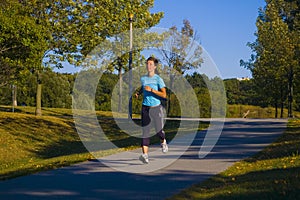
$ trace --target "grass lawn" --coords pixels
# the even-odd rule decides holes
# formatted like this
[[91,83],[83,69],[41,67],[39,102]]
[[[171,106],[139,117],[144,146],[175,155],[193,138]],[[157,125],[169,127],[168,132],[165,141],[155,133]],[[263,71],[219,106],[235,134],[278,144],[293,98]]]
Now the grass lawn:
[[[30,174],[45,170],[53,169],[92,159],[94,158],[85,148],[80,139],[75,127],[71,109],[65,109],[43,108],[43,116],[34,116],[35,108],[29,107],[17,107],[13,114],[10,107],[0,106],[0,180],[2,180]],[[99,123],[104,132],[111,141],[120,148],[114,150],[108,149],[97,152],[97,156],[103,156],[130,149],[140,147],[140,138],[130,136],[124,133],[115,123],[110,112],[97,112]],[[174,137],[180,124],[180,121],[172,120],[168,120],[165,125],[166,138],[170,140]],[[206,128],[209,125],[206,123],[200,123],[199,130]],[[157,137],[153,137],[152,143],[157,143],[159,142]],[[140,124],[139,119],[135,123]],[[188,131],[188,127],[183,127]]]
[[170,198],[171,200],[193,199],[218,200],[247,199],[251,200],[282,199],[288,199],[293,200],[300,199],[300,119],[289,121],[287,130],[285,132],[280,138],[271,145],[256,155],[236,163],[225,171],[201,183],[193,185],[193,186]]

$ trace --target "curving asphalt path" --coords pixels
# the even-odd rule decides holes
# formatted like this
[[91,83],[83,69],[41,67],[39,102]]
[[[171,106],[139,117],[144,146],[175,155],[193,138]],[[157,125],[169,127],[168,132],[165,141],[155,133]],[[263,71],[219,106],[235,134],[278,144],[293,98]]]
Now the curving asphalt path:
[[[198,183],[208,178],[225,170],[235,162],[244,158],[248,157],[261,150],[275,140],[286,128],[287,119],[226,119],[222,133],[216,145],[206,157],[199,159],[198,153],[206,133],[205,131],[198,132],[193,143],[185,153],[177,160],[167,167],[158,170],[154,172],[140,173],[131,173],[114,169],[105,165],[97,160],[77,164],[72,166],[31,175],[0,182],[0,199],[10,200],[11,199],[18,200],[31,199],[64,199],[101,200],[126,199],[131,200],[154,199],[164,199],[195,183]],[[120,153],[111,156],[105,157],[105,162],[110,161],[119,168],[123,164],[125,168],[128,166],[134,166],[137,170],[149,167],[150,165],[144,166],[135,158],[124,157],[124,153]],[[160,155],[153,153],[150,162],[156,164],[167,158],[172,152],[172,147],[170,144],[170,153],[165,155]],[[152,149],[158,149],[159,147],[153,146]],[[115,162],[118,157],[120,162]]]

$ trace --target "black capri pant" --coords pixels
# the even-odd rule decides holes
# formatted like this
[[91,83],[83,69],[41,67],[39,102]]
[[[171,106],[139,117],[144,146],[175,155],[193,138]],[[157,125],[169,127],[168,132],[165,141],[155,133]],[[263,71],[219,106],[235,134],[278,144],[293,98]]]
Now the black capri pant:
[[157,106],[153,107],[145,106],[143,104],[142,109],[142,132],[143,130],[142,142],[141,146],[149,146],[150,142],[150,133],[151,129],[153,126],[154,125],[156,133],[157,136],[162,140],[166,139],[165,138],[165,133],[163,130],[164,122],[163,120],[164,114],[162,105]]

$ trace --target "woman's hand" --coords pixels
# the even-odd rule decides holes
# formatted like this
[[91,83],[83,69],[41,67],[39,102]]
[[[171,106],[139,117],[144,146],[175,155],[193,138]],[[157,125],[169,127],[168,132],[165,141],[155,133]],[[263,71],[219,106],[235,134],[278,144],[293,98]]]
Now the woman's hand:
[[146,86],[144,87],[145,91],[151,92],[151,88],[152,89],[150,86]]
[[162,88],[159,90],[155,90],[153,89],[149,86],[144,86],[144,89],[149,92],[151,92],[156,95],[163,98],[167,98],[166,89],[167,88]]

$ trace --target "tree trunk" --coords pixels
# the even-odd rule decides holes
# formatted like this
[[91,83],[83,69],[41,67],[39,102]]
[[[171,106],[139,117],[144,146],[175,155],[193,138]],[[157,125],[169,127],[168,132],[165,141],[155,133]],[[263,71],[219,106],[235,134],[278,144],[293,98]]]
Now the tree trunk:
[[13,83],[12,88],[12,112],[16,111],[15,110],[16,105],[17,107],[17,98],[16,100],[17,94],[16,95],[17,90],[16,87]]
[[288,77],[288,117],[291,118],[293,117],[292,109],[293,95],[293,69],[291,66],[290,71]]
[[280,118],[283,118],[284,106],[284,102],[281,102],[281,109]]
[[170,76],[170,89],[168,90],[169,92],[168,91],[167,105],[167,109],[166,114],[167,112],[167,117],[170,116],[171,108],[171,92],[173,88],[174,78],[174,77],[171,73]]
[[118,108],[118,112],[121,112],[122,110],[122,92],[123,94],[122,85],[122,69],[120,65],[119,68],[118,72],[119,78],[119,93]]
[[275,105],[275,118],[278,118],[278,104],[276,100]]
[[36,102],[36,106],[35,115],[37,116],[41,116],[42,114],[41,101],[42,85],[41,83],[38,83],[37,87]]
[[13,94],[12,97],[13,99],[12,100],[14,101],[12,102],[14,107],[18,106],[17,105],[17,86],[15,85],[13,85],[12,90]]

